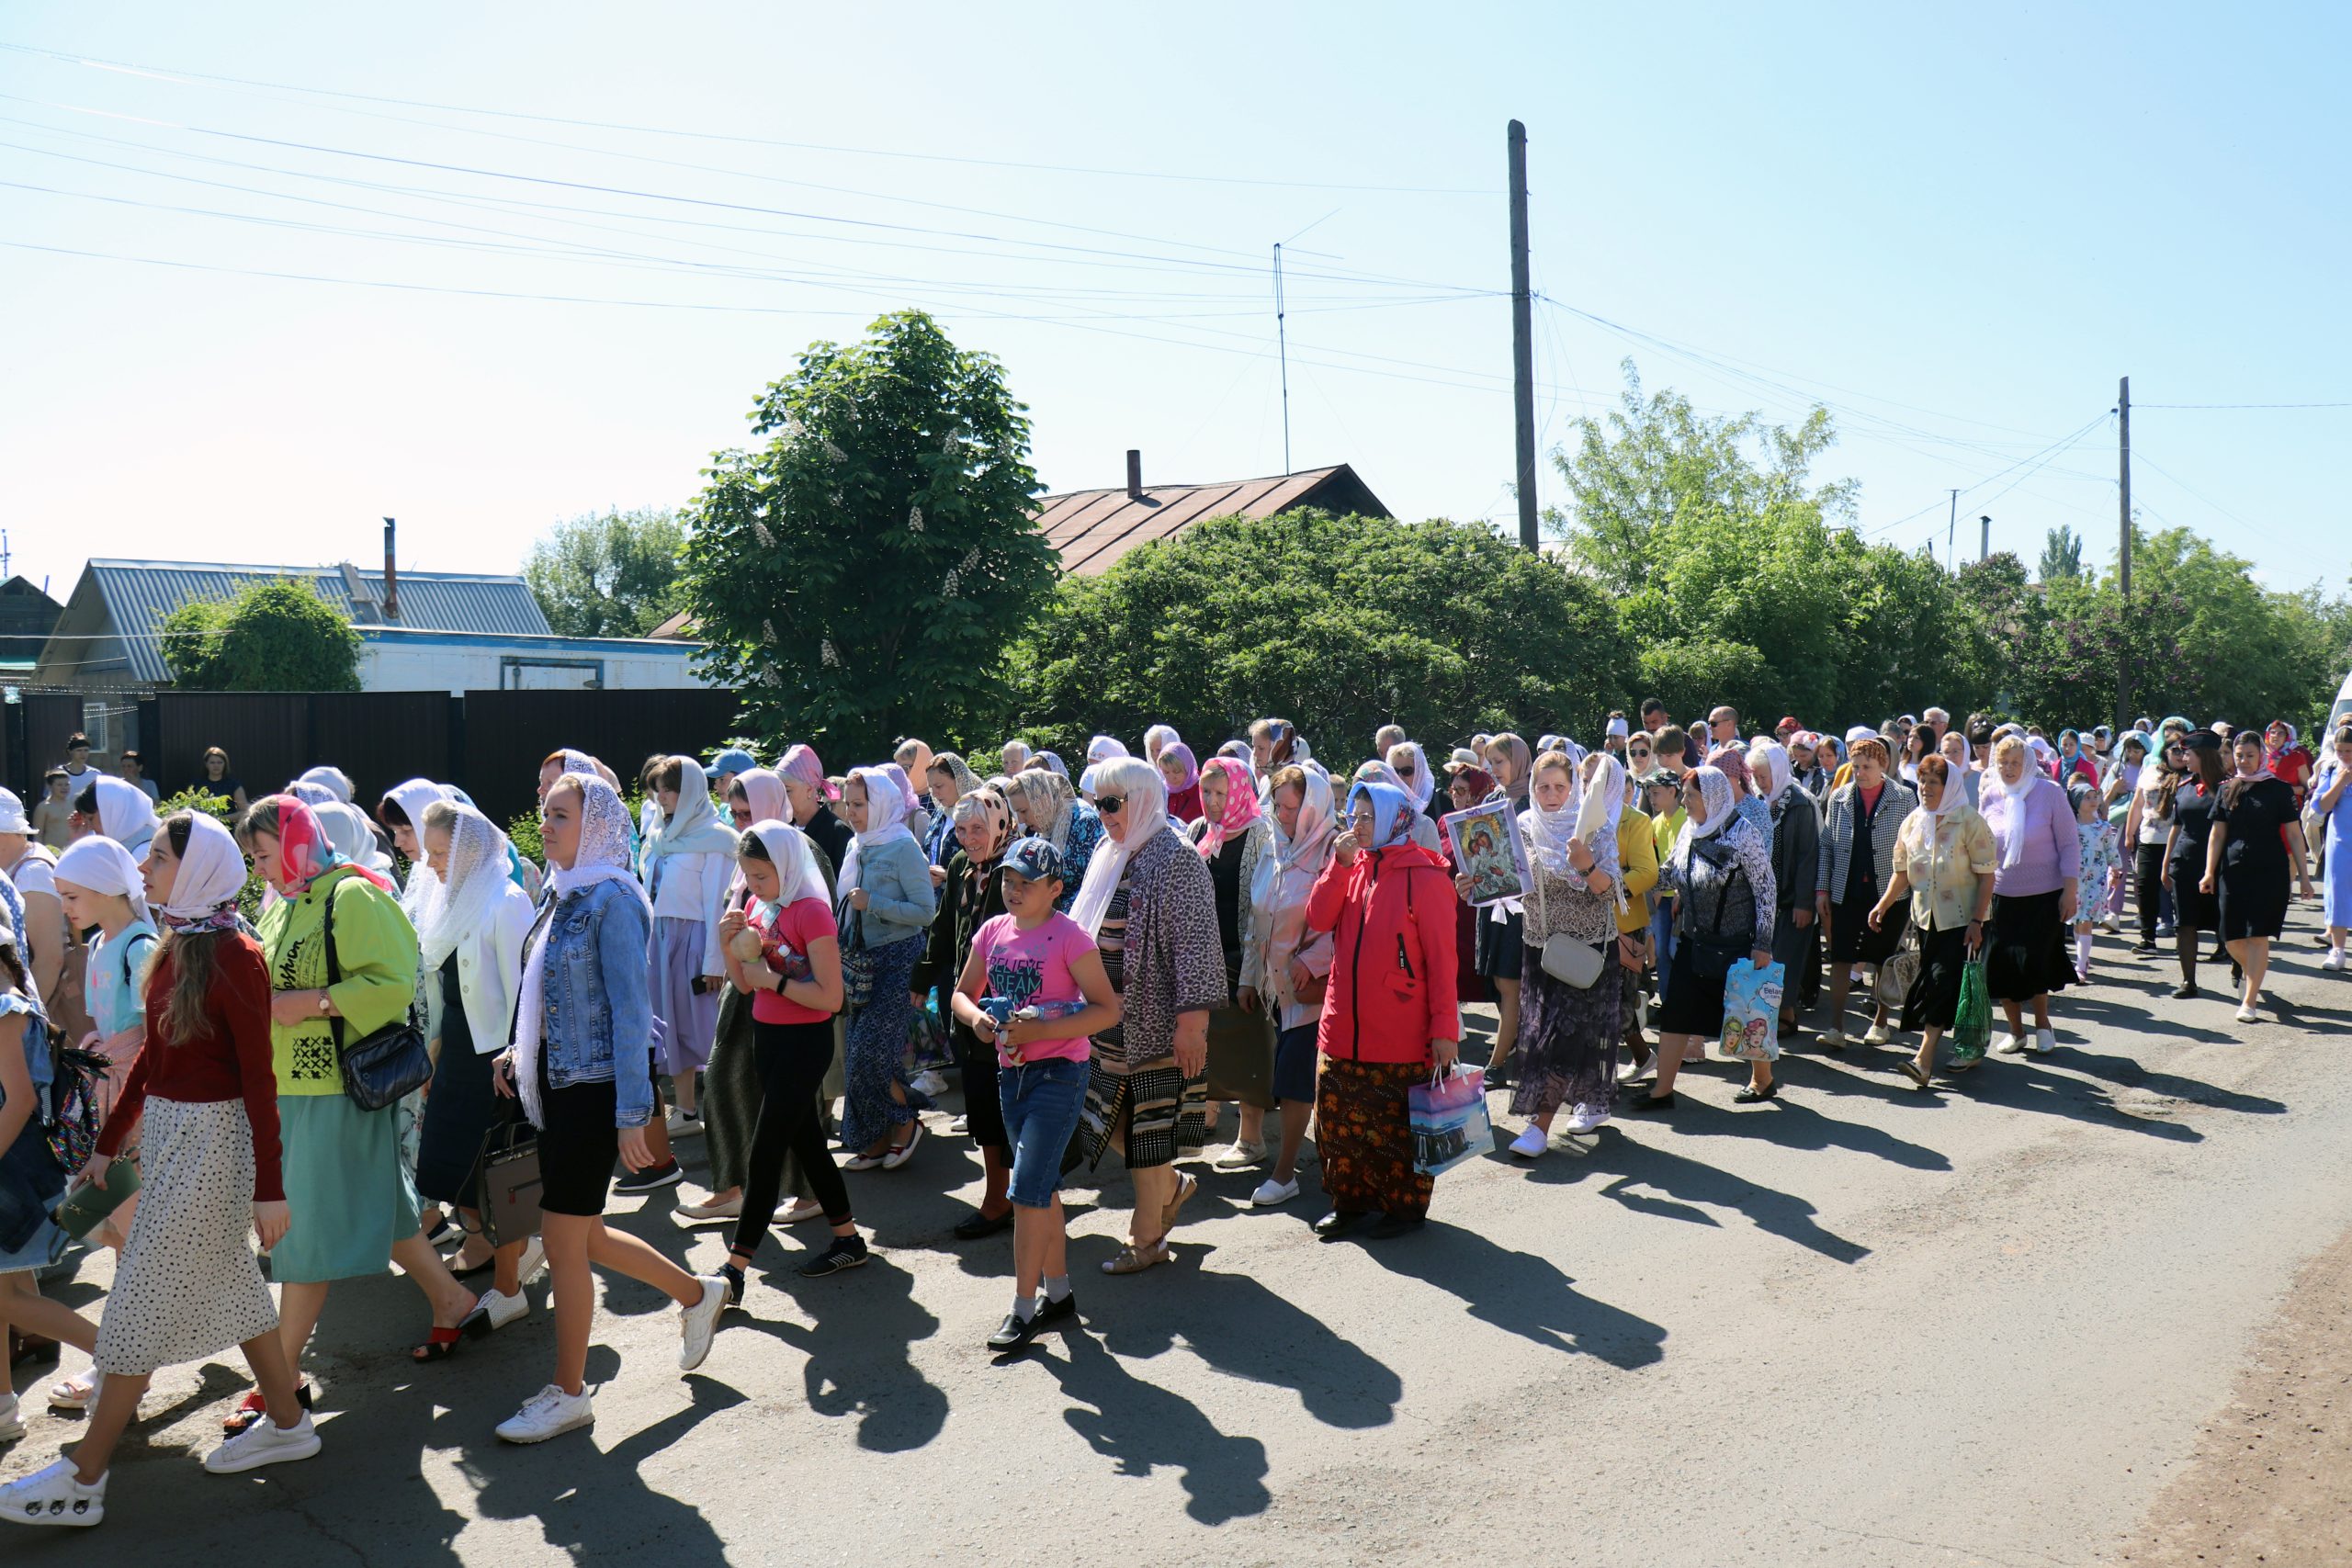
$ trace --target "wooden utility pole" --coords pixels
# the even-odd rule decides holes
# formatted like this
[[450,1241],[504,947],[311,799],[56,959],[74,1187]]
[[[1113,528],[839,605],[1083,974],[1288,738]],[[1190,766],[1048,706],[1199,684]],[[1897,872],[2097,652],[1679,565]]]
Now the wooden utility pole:
[[1521,545],[1530,552],[1538,549],[1538,528],[1528,206],[1525,127],[1514,118],[1507,128],[1510,231],[1517,493]]
[[[2132,525],[2132,522],[2129,376],[2120,378],[2117,412],[2119,416],[2119,506],[2120,536],[2118,580],[2122,607],[2121,626],[2128,628],[2132,625],[2131,567]],[[2132,723],[2132,687],[2128,651],[2119,648],[2120,693],[2116,724],[2119,734]]]

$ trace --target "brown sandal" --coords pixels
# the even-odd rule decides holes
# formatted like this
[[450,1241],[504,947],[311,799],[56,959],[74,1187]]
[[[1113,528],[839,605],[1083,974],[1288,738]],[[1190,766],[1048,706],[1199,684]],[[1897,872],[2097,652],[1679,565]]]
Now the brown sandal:
[[1121,1275],[1139,1273],[1157,1264],[1173,1262],[1173,1257],[1164,1237],[1146,1247],[1139,1248],[1131,1243],[1122,1247],[1114,1257],[1102,1265],[1102,1271],[1107,1274]]

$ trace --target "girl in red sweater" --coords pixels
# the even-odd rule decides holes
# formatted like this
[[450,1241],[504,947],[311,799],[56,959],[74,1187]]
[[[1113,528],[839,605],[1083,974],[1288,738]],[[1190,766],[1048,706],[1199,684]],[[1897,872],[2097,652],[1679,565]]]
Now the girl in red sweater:
[[267,1414],[205,1457],[207,1471],[225,1474],[314,1455],[321,1448],[277,1337],[277,1314],[244,1236],[248,1227],[266,1248],[287,1235],[290,1221],[280,1181],[278,1127],[269,1028],[269,976],[257,944],[238,928],[238,902],[246,863],[229,832],[210,817],[183,811],[161,826],[143,870],[148,898],[165,934],[144,978],[148,1037],[80,1179],[103,1188],[113,1158],[143,1110],[141,1197],[96,1337],[97,1397],[74,1456],[0,1489],[0,1518],[32,1525],[92,1526],[103,1519],[109,1458],[157,1369],[213,1355],[234,1342],[247,1357]]

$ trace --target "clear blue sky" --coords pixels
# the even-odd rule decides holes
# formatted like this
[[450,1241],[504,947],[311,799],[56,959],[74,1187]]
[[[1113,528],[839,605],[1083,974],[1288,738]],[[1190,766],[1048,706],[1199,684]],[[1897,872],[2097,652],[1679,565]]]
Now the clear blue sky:
[[[1538,310],[1538,416],[1549,446],[1618,391],[1622,358],[1707,408],[1797,418],[1810,395],[1832,400],[1843,436],[1818,472],[1862,480],[1860,526],[1907,545],[1943,539],[1947,488],[2030,561],[2047,527],[2070,523],[2113,556],[2115,378],[2132,375],[2143,521],[2195,526],[2284,586],[2342,581],[2352,555],[2336,488],[2352,409],[2192,410],[2147,405],[2352,401],[2343,275],[2351,234],[2342,7],[1841,6],[192,6],[21,3],[1,15],[0,274],[8,358],[0,391],[0,513],[17,570],[64,592],[90,554],[314,562],[377,555],[379,516],[398,515],[410,566],[509,570],[551,521],[594,508],[677,504],[800,346],[908,303],[933,309],[960,341],[999,353],[1033,412],[1038,472],[1056,490],[1116,483],[1129,446],[1156,481],[1272,474],[1283,466],[1267,254],[1288,239],[1294,466],[1348,460],[1400,515],[1511,516],[1504,121],[1529,125]],[[1677,346],[1628,340],[1579,310]]]

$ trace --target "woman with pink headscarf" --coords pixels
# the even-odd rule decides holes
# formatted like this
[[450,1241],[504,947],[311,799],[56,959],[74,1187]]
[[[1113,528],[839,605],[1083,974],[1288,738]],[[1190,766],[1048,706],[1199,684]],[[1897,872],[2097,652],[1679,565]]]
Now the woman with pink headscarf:
[[[1211,1011],[1208,1029],[1210,1063],[1220,1067],[1265,1057],[1267,1077],[1270,1082],[1274,1039],[1265,1014],[1240,1008],[1236,1001],[1244,954],[1255,942],[1254,917],[1250,894],[1261,858],[1272,852],[1272,825],[1261,808],[1255,776],[1248,764],[1219,755],[1202,765],[1200,782],[1204,815],[1185,831],[1209,869],[1220,941],[1226,963],[1228,1002]],[[1261,1106],[1243,1104],[1238,1141],[1217,1165],[1220,1169],[1246,1169],[1264,1158]]]
[[776,767],[791,808],[786,819],[800,829],[824,852],[830,864],[838,871],[846,856],[854,830],[830,807],[842,797],[839,790],[831,784],[816,753],[808,745],[796,743],[786,751]]

